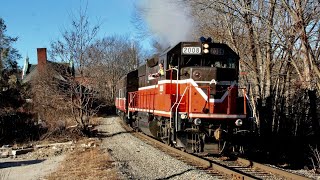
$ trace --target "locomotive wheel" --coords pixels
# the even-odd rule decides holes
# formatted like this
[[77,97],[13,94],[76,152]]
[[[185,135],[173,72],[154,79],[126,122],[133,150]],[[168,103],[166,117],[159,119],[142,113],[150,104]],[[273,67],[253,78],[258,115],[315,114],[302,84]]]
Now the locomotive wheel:
[[131,123],[131,126],[135,132],[139,132],[139,129],[137,125],[137,121],[131,121],[130,125]]
[[120,119],[123,121],[123,113],[121,111],[119,114]]
[[126,123],[127,123],[126,118],[126,113],[123,113],[122,118],[122,120]]

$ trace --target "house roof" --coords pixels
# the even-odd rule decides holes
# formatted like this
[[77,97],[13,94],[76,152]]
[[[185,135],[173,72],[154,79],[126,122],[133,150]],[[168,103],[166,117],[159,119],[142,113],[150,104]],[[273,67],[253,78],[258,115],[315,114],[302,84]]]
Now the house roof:
[[[70,71],[68,63],[61,63],[49,61],[45,62],[53,69],[55,73],[54,72],[54,77],[60,80],[66,81],[64,80],[66,79],[62,76],[68,72],[66,71]],[[38,65],[36,64],[29,64],[28,68],[24,77],[22,81],[24,83],[28,82],[34,78],[34,77],[38,76],[39,72],[38,71]]]
[[37,65],[30,64],[29,67],[29,72],[33,71],[37,66]]
[[27,72],[24,76],[22,80],[22,83],[25,83],[31,81],[29,80],[33,80],[31,79],[39,74],[38,73],[36,66],[37,68],[37,65],[32,65],[33,69],[32,67],[32,71],[30,67],[29,74],[27,70]]

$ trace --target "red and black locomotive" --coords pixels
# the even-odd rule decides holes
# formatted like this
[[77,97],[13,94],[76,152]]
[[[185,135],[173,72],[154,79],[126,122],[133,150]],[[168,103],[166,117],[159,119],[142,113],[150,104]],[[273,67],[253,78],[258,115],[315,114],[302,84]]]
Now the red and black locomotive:
[[[115,102],[118,112],[132,127],[136,128],[169,144],[188,151],[199,152],[210,152],[215,153],[223,150],[238,137],[251,130],[252,124],[247,115],[248,107],[246,101],[245,89],[238,88],[238,69],[239,57],[231,48],[224,44],[207,41],[200,42],[181,42],[156,57],[147,60],[145,64],[120,79],[117,85],[117,96]],[[164,74],[156,77],[151,75],[158,72],[160,62],[164,68]]]

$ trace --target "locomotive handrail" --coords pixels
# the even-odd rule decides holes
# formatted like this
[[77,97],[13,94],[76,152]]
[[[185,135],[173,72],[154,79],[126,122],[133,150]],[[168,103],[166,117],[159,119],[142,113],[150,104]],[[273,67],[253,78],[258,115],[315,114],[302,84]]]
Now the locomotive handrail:
[[252,111],[250,101],[247,95],[247,90],[246,92],[247,88],[239,88],[237,89],[241,89],[243,93],[243,97],[244,101],[243,103],[244,109],[244,114],[247,115],[247,102],[249,106],[248,106],[251,113]]
[[[129,106],[130,108],[132,101],[133,103],[134,98],[137,93],[138,92],[128,92],[129,96],[130,96],[130,100],[131,100],[128,104],[128,114],[127,112],[128,116],[129,118],[130,113]],[[132,95],[130,94],[133,94],[133,97],[131,97]]]
[[[130,106],[133,101],[135,96],[137,93],[138,92],[129,92],[130,96],[130,100],[131,100],[128,105],[128,108]],[[131,94],[133,94],[133,97],[131,97]]]
[[246,116],[247,112],[246,103],[247,103],[246,98],[246,89],[244,88],[245,89],[241,89],[243,90],[244,100],[244,113]]
[[228,87],[227,103],[227,114],[230,114],[231,112],[231,108],[230,110],[231,106],[230,108],[231,104],[231,91],[233,88],[232,87]]
[[[177,104],[175,114],[175,128],[177,132],[177,124],[178,112],[178,108],[181,103],[182,100],[184,96],[187,91],[187,88],[188,90],[190,86],[187,86],[184,91],[183,94],[182,94],[180,99],[178,103]],[[172,117],[171,113],[172,114],[170,109],[170,117],[171,115]],[[174,105],[171,107],[174,107],[175,103]]]
[[[172,130],[172,116],[171,113],[172,115],[172,110],[175,104],[177,103],[178,99],[178,77],[179,79],[178,73],[178,69],[176,68],[171,68],[171,70],[174,70],[177,72],[176,88],[176,100],[174,104],[170,109],[170,127]],[[171,71],[171,75],[170,80],[171,78],[171,83],[170,83],[172,86],[172,71]],[[171,85],[170,87],[172,87]]]
[[203,89],[204,87],[207,91],[207,98],[206,103],[204,109],[205,107],[206,109],[207,105],[210,113],[210,86],[199,86],[197,87]]

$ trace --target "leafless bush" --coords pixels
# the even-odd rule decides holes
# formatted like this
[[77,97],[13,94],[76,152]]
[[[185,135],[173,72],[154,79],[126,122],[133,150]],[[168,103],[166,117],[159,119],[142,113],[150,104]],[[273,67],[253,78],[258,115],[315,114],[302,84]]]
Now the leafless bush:
[[65,67],[66,71],[57,73],[55,67],[48,64],[45,69],[43,69],[39,75],[32,80],[32,95],[34,111],[38,114],[39,122],[48,129],[48,133],[45,137],[53,135],[59,136],[62,133],[66,133],[66,128],[73,125],[85,134],[90,133],[88,128],[91,123],[90,120],[96,114],[98,110],[104,103],[97,104],[97,96],[98,92],[88,83],[84,82],[84,78],[80,79],[76,79],[71,73],[68,73],[68,66],[63,66],[59,67],[59,71]]
[[310,157],[310,159],[312,163],[314,171],[317,172],[317,171],[320,167],[320,153],[317,147],[313,148],[315,147],[310,146],[311,151],[312,155],[312,157]]
[[65,128],[70,122],[65,121],[69,115],[70,117],[70,104],[67,100],[67,96],[61,88],[61,82],[64,79],[57,79],[55,76],[57,73],[53,68],[48,65],[42,72],[37,75],[39,76],[34,77],[32,81],[32,88],[31,88],[33,104],[33,111],[38,114],[38,123],[40,123],[45,127],[52,131],[56,130],[60,128]]

